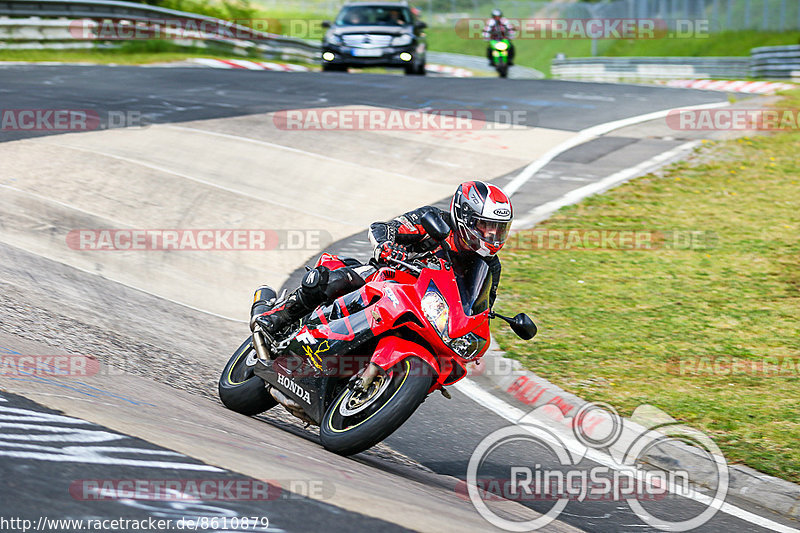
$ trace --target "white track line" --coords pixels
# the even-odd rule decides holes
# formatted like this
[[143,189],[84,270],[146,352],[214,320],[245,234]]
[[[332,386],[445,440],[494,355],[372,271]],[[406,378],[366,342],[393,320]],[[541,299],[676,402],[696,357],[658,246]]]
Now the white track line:
[[576,203],[588,196],[602,192],[616,185],[645,172],[649,169],[700,144],[700,141],[690,141],[653,157],[632,167],[621,170],[600,180],[570,191],[559,198],[536,207],[527,213],[525,217],[514,222],[514,229],[526,229],[531,227],[536,223],[543,220],[562,207]]
[[679,110],[690,110],[711,109],[729,106],[730,102],[715,103],[675,108],[649,113],[601,124],[579,131],[578,134],[553,148],[527,166],[507,185],[503,189],[509,195],[513,195],[542,168],[560,154],[576,146],[594,138],[620,128],[665,117],[671,112]]
[[[455,388],[477,403],[487,408],[513,424],[517,424],[527,413],[486,391],[474,382],[468,379],[463,379],[454,385]],[[737,518],[778,533],[798,533],[799,530],[786,526],[727,503],[723,501],[720,511]],[[612,458],[594,449],[587,449],[573,437],[566,435],[560,435],[564,443],[571,451],[583,454],[587,458],[606,467],[619,470],[621,466],[616,464]],[[686,494],[680,495],[706,505],[710,504],[713,498],[693,490]],[[675,486],[671,486],[671,492],[675,492]],[[524,429],[524,425],[519,426]]]

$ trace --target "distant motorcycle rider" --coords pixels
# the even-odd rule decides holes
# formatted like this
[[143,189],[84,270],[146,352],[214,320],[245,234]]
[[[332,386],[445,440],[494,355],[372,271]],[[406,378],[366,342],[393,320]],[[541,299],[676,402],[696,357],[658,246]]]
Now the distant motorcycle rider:
[[[494,303],[501,273],[501,265],[497,253],[505,243],[514,216],[509,198],[499,187],[479,181],[469,181],[460,184],[452,199],[449,212],[432,206],[424,206],[404,214],[388,222],[375,222],[369,228],[369,238],[373,248],[373,258],[381,264],[388,259],[407,260],[410,254],[420,254],[434,250],[438,245],[426,232],[420,222],[425,213],[432,211],[438,214],[452,229],[446,240],[452,252],[453,260],[463,268],[468,268],[477,260],[485,261],[492,277],[489,299],[490,308]],[[321,266],[310,270],[305,274],[301,286],[290,294],[282,305],[271,309],[260,288],[256,293],[251,311],[251,330],[257,324],[272,338],[287,325],[303,317],[323,302],[332,300],[364,285],[364,279],[348,265],[334,270]]]
[[[483,37],[486,41],[509,39],[508,62],[509,67],[514,65],[515,48],[511,40],[515,36],[516,32],[515,28],[506,18],[502,16],[502,12],[498,9],[494,9],[491,14],[491,18],[487,22],[483,31]],[[487,46],[487,56],[490,66],[493,66],[492,50],[491,46]]]

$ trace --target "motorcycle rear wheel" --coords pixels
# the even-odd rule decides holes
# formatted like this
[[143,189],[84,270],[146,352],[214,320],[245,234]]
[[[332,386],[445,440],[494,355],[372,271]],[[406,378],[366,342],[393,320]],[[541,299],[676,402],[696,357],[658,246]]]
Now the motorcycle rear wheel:
[[255,415],[274,407],[277,403],[268,391],[263,380],[254,374],[255,350],[249,337],[236,351],[230,358],[221,375],[218,386],[219,396],[223,404],[228,408],[238,413],[249,416]]
[[376,389],[373,397],[360,404],[356,392],[348,388],[341,392],[327,410],[320,426],[320,438],[323,445],[328,450],[344,456],[355,454],[370,448],[390,435],[408,419],[425,399],[432,383],[433,370],[418,357],[410,357],[402,361],[383,376],[375,379],[384,380],[373,385]]

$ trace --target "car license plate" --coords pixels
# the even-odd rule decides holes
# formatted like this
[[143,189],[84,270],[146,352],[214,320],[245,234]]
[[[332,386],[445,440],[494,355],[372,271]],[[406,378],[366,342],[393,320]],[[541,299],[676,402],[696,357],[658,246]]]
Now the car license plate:
[[383,49],[379,48],[355,48],[352,50],[353,56],[362,57],[378,57],[383,55]]

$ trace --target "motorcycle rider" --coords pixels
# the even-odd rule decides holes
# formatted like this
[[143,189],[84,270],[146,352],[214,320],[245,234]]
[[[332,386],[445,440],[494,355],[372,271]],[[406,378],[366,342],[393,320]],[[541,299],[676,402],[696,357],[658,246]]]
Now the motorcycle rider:
[[[511,23],[507,19],[502,16],[502,12],[498,9],[494,9],[491,14],[491,18],[487,22],[483,31],[483,36],[486,41],[509,39],[508,62],[509,67],[514,65],[515,48],[511,40],[515,35],[515,29]],[[494,66],[493,62],[491,46],[487,46],[487,56],[490,66]]]
[[[424,206],[404,214],[388,222],[375,222],[370,226],[369,233],[374,259],[380,263],[389,258],[405,261],[410,255],[431,251],[439,245],[426,232],[420,223],[421,217],[429,211],[435,211],[450,227],[451,231],[446,240],[450,247],[454,263],[468,269],[477,260],[485,261],[492,276],[489,299],[490,309],[494,303],[501,273],[501,264],[496,254],[503,246],[511,226],[513,212],[509,198],[499,187],[475,180],[461,183],[452,198],[449,212],[432,206]],[[307,272],[300,287],[290,294],[281,306],[265,311],[269,304],[261,288],[257,290],[251,310],[251,330],[258,324],[272,339],[284,327],[304,316],[325,301],[329,301],[363,286],[365,282],[351,267],[347,266],[331,270],[323,265]]]

